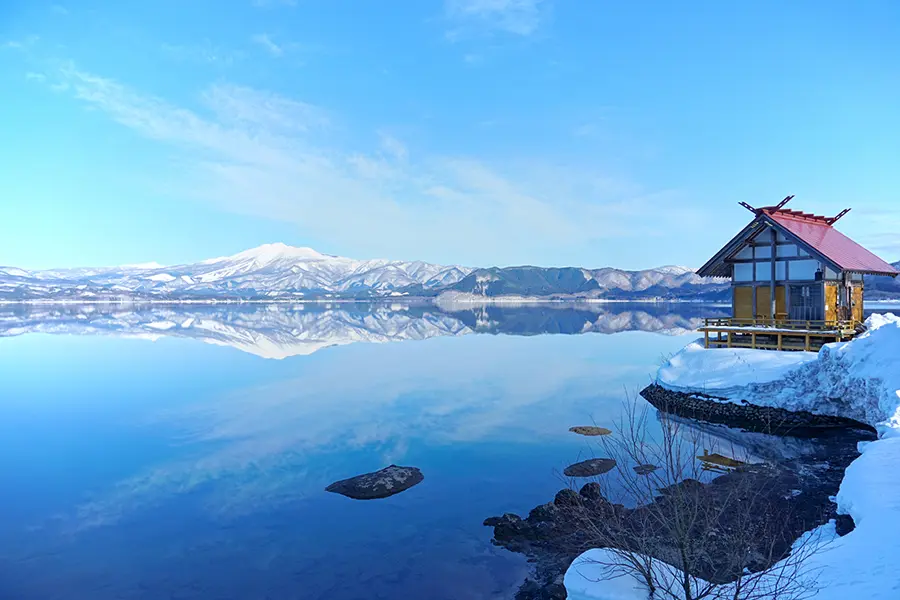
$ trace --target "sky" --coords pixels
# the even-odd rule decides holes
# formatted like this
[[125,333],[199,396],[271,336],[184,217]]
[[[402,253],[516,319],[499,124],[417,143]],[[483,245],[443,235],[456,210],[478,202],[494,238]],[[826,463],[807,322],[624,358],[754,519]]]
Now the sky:
[[182,264],[277,241],[353,258],[413,259],[474,266],[521,265],[644,268],[668,264],[698,267],[752,217],[737,202],[768,206],[793,193],[792,208],[829,215],[851,206],[839,229],[891,262],[900,259],[900,35],[900,2],[882,1],[629,2],[556,0],[97,0],[0,0],[0,265],[37,268],[143,263]]

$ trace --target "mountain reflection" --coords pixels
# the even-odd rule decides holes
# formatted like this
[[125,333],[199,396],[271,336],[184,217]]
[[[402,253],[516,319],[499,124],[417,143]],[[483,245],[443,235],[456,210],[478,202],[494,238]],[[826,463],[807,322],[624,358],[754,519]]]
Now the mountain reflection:
[[30,333],[121,336],[154,340],[164,337],[190,338],[211,344],[228,346],[265,358],[279,359],[299,355],[308,355],[326,347],[363,342],[377,343],[479,333],[518,335],[598,333],[609,334],[627,331],[644,331],[670,335],[679,335],[695,330],[705,317],[727,316],[724,308],[705,304],[557,303],[518,305],[463,305],[438,307],[429,303],[377,304],[270,304],[154,305],[0,305],[0,338]]

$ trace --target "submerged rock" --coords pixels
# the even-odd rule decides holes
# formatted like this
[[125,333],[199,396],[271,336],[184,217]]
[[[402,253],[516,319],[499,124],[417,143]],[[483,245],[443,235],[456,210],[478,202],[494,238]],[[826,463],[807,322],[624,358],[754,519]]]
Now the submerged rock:
[[350,498],[363,500],[385,498],[402,492],[422,482],[425,477],[417,467],[404,467],[391,465],[381,470],[338,481],[328,486],[325,491],[341,494]]
[[655,465],[649,464],[642,464],[633,467],[634,472],[638,475],[645,476],[650,474],[657,470],[659,467]]
[[603,474],[613,469],[616,465],[616,460],[607,458],[594,458],[571,465],[564,469],[564,475],[570,477],[588,477]]
[[589,436],[599,436],[608,435],[612,433],[610,429],[594,426],[576,426],[570,428],[569,431],[580,435]]

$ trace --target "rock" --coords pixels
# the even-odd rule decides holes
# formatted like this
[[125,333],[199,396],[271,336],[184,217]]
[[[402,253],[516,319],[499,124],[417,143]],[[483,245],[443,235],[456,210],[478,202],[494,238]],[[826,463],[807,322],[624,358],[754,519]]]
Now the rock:
[[582,499],[576,491],[567,488],[559,491],[554,498],[554,505],[561,507],[568,507],[580,505]]
[[841,537],[851,532],[855,529],[855,523],[853,519],[850,515],[837,514],[835,517],[835,526],[836,534]]
[[581,496],[590,500],[596,500],[603,499],[602,490],[601,486],[596,482],[589,482],[584,485],[581,489],[579,493]]
[[641,464],[633,467],[633,469],[637,475],[645,476],[651,474],[660,467],[650,464]]
[[616,465],[616,461],[608,458],[594,458],[571,465],[564,469],[564,475],[570,477],[589,477],[605,473],[613,469]]
[[357,476],[336,482],[328,486],[325,491],[341,494],[350,498],[363,500],[385,498],[402,492],[414,486],[423,481],[424,477],[419,468],[391,465],[378,471]]
[[576,426],[570,428],[569,431],[580,435],[589,436],[597,436],[608,435],[612,433],[612,431],[606,428],[593,426]]

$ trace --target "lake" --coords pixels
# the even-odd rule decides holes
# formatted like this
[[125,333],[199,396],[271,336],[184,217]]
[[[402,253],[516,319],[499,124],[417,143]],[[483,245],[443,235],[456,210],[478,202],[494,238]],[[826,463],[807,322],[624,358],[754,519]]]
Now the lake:
[[[0,574],[0,599],[281,598],[344,600],[363,598],[479,599],[512,597],[529,570],[522,557],[493,546],[484,518],[506,512],[525,514],[564,486],[562,469],[592,453],[590,440],[567,431],[572,425],[610,425],[665,358],[691,340],[702,316],[723,316],[725,308],[704,305],[602,304],[438,309],[428,305],[320,305],[60,306],[0,306]],[[392,465],[418,466],[425,481],[388,499],[360,501],[323,491],[331,482]]]

